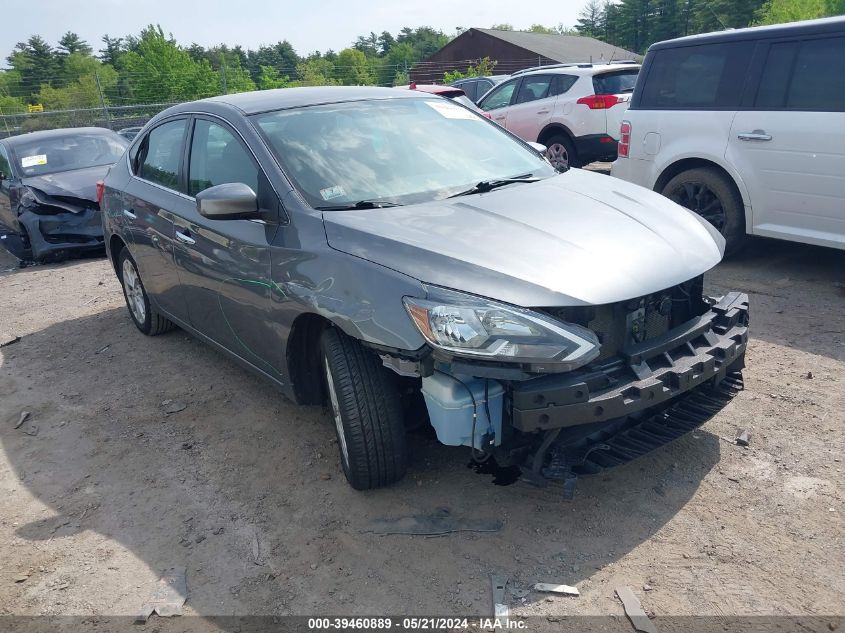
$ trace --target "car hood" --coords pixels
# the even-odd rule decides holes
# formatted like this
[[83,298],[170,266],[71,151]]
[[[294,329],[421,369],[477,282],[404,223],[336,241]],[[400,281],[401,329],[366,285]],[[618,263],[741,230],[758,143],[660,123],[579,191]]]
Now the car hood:
[[606,304],[644,295],[687,281],[713,267],[722,257],[725,242],[711,226],[692,213],[656,193],[608,176],[576,169],[533,184],[516,184],[486,193],[408,206],[379,209],[324,212],[324,222],[330,247],[393,269],[422,281],[526,307]]
[[96,182],[105,177],[110,167],[109,164],[81,169],[21,178],[22,184],[38,190],[51,197],[69,197],[96,202]]

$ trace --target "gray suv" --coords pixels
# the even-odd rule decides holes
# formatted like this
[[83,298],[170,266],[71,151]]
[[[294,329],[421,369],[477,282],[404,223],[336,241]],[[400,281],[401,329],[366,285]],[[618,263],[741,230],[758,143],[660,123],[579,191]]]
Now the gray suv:
[[147,336],[181,327],[267,378],[297,403],[327,404],[336,429],[343,470],[353,488],[369,489],[401,479],[409,459],[410,421],[424,419],[445,445],[466,446],[474,461],[492,460],[541,485],[560,479],[570,494],[576,477],[629,460],[698,426],[728,401],[740,384],[747,337],[748,297],[735,293],[713,299],[702,294],[702,274],[720,261],[725,242],[709,224],[656,193],[585,170],[557,173],[536,149],[471,110],[433,95],[392,89],[331,87],[252,92],[178,105],[153,118],[111,170],[102,188],[106,244],[135,325]]

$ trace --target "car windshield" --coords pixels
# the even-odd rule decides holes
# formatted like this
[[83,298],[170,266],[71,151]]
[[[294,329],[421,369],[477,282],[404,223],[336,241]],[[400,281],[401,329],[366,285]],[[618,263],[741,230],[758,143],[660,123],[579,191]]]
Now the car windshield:
[[407,204],[445,198],[484,181],[531,175],[539,178],[553,176],[556,172],[546,161],[495,124],[465,108],[439,98],[401,98],[319,105],[259,114],[253,118],[278,160],[303,196],[314,207],[341,207],[365,200]]
[[116,134],[74,133],[63,136],[57,136],[14,145],[14,150],[21,173],[25,176],[35,176],[111,164],[115,163],[123,153],[128,143]]

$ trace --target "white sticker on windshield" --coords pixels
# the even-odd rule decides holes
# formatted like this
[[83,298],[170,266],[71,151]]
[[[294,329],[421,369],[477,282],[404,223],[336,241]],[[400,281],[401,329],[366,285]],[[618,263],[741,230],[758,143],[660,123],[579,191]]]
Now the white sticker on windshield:
[[25,168],[47,164],[47,156],[43,154],[39,155],[29,156],[21,158],[21,166]]
[[332,186],[334,187],[325,188],[320,190],[320,193],[323,199],[327,201],[335,198],[342,197],[346,195],[344,190],[342,186]]
[[467,109],[449,102],[449,101],[444,100],[442,101],[425,101],[428,105],[444,117],[451,119],[479,120],[479,117]]

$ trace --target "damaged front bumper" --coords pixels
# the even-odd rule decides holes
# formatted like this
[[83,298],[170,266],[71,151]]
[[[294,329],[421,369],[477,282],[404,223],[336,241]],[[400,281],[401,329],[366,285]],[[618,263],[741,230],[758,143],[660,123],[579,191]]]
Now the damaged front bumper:
[[511,421],[516,430],[530,433],[600,422],[633,415],[662,405],[702,385],[716,386],[728,373],[742,368],[747,344],[749,315],[748,296],[742,293],[730,293],[713,305],[708,312],[660,336],[627,349],[613,362],[591,371],[546,376],[513,383],[511,395],[512,404]]
[[103,227],[101,213],[97,204],[87,200],[66,199],[49,196],[30,187],[18,210],[18,222],[22,230],[19,236],[7,235],[3,245],[21,260],[44,261],[50,259],[57,259],[73,253],[100,251],[104,246]]

